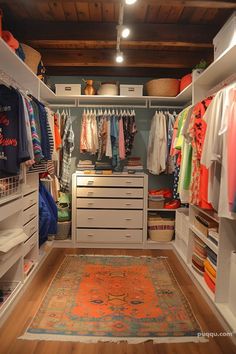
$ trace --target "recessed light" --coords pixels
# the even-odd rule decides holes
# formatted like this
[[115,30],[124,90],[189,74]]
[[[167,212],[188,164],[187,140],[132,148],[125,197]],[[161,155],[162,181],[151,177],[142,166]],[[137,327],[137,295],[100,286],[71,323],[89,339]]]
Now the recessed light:
[[116,56],[116,62],[118,63],[122,63],[124,60],[123,54],[120,52],[118,52]]
[[127,38],[130,34],[130,29],[127,27],[123,27],[125,28],[122,28],[121,34],[122,38]]
[[125,2],[127,5],[131,5],[135,3],[137,0],[125,0]]

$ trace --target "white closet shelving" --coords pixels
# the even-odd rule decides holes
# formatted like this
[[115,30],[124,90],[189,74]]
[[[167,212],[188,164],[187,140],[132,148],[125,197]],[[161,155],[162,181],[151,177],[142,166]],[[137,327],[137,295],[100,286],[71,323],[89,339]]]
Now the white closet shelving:
[[[233,295],[232,279],[235,279],[236,273],[236,266],[234,266],[233,256],[236,249],[236,220],[232,220],[224,218],[218,218],[216,213],[207,211],[190,204],[190,213],[188,225],[184,230],[179,225],[181,222],[181,215],[177,210],[176,217],[176,239],[174,245],[174,249],[185,267],[189,271],[202,293],[214,306],[216,313],[223,322],[227,324],[228,328],[234,333],[236,332],[236,299]],[[223,82],[227,83],[227,79],[236,73],[236,45],[227,50],[200,75],[196,79],[193,83],[193,103],[199,102],[209,94],[213,93],[214,89]],[[203,241],[217,256],[216,290],[214,294],[205,283],[204,278],[193,269],[192,264],[193,240],[195,235]],[[194,223],[195,216],[201,213],[208,216],[209,218],[218,223],[219,233],[219,239],[218,246],[211,241]]]
[[[0,252],[0,288],[4,290],[4,301],[0,303],[0,324],[4,321],[9,314],[15,302],[19,299],[19,295],[24,292],[29,281],[35,273],[44,256],[39,257],[38,218],[38,174],[25,174],[18,187],[18,179],[10,191],[11,182],[9,178],[7,193],[1,191],[0,200],[0,230],[5,230],[15,228],[22,229],[27,238],[9,251],[5,253]],[[9,83],[33,95],[38,99],[45,101],[49,98],[55,95],[7,45],[0,37],[0,77],[7,78]]]

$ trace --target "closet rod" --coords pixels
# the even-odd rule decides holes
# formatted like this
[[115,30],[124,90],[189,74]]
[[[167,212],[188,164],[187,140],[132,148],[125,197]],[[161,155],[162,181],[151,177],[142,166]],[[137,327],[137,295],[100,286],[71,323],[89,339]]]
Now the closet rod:
[[81,104],[76,107],[81,108],[79,107],[84,108],[117,108],[121,107],[133,109],[131,108],[148,108],[147,104],[143,105],[133,105],[131,104],[127,105],[121,104],[116,105],[108,104],[104,105],[98,104]]
[[178,105],[179,106],[167,105],[152,105],[149,101],[149,107],[147,108],[154,109],[177,109],[181,110],[185,107],[184,106]]

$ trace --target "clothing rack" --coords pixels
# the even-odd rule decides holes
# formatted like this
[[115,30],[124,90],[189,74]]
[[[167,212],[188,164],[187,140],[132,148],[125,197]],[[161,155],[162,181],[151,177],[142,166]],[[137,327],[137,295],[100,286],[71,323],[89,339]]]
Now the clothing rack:
[[0,83],[8,87],[12,87],[20,91],[23,95],[27,95],[31,94],[29,89],[24,88],[23,86],[18,83],[15,79],[6,73],[2,70],[0,70]]

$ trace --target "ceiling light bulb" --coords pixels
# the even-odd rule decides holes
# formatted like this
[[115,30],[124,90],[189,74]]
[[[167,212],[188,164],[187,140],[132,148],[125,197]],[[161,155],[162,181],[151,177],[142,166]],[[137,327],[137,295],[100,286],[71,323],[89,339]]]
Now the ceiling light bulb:
[[128,37],[130,33],[130,29],[126,27],[125,26],[122,30],[121,35],[123,38],[127,38]]
[[125,0],[125,2],[127,5],[131,5],[135,3],[137,0]]
[[120,52],[118,52],[116,56],[116,62],[118,63],[122,63],[124,60],[123,54]]

